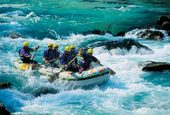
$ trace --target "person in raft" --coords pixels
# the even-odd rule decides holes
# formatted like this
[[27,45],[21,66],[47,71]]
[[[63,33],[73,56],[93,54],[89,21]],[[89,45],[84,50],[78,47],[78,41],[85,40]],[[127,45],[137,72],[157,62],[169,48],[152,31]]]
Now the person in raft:
[[60,56],[60,63],[63,69],[64,67],[65,70],[74,71],[72,72],[76,72],[80,69],[79,68],[75,62],[76,58],[76,55],[75,57],[71,54],[71,50],[70,46],[66,46],[64,49],[64,53]]
[[31,59],[32,57],[31,53],[29,52],[36,51],[39,47],[39,46],[35,48],[31,48],[29,47],[29,43],[30,42],[26,41],[23,43],[23,47],[19,50],[19,54],[20,58],[23,63],[28,63],[37,64],[37,61],[35,61]]
[[75,57],[78,53],[78,52],[75,47],[76,46],[72,45],[70,47],[71,51],[70,52],[73,57]]
[[93,50],[94,49],[90,48],[86,51],[88,52],[83,55],[84,60],[84,64],[83,65],[85,66],[83,66],[86,71],[88,69],[91,68],[91,63],[94,62],[100,64],[100,61],[94,56],[93,55]]
[[79,67],[79,73],[83,73],[81,72],[85,70],[85,62],[84,58],[86,54],[85,53],[83,49],[81,48],[80,48],[77,55],[77,64]]
[[53,66],[55,67],[59,67],[59,63],[60,65],[59,61],[60,51],[58,49],[59,45],[57,44],[53,44],[53,60],[50,61],[53,62]]
[[54,57],[53,44],[52,43],[48,43],[47,47],[48,45],[48,49],[44,51],[43,56],[43,60],[45,64],[49,64],[51,61],[51,59],[52,61]]
[[[71,50],[70,52],[72,56],[73,59],[76,55],[77,57],[78,52],[78,51],[74,45],[71,45],[69,46]],[[77,64],[77,58],[74,60],[74,63]]]

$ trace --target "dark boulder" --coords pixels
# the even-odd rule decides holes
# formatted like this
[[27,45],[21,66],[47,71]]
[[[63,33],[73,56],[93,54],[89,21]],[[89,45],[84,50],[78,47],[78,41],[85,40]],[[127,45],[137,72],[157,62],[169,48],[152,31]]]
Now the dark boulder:
[[113,33],[111,31],[107,30],[106,29],[105,33],[109,33],[109,34],[113,35]]
[[138,33],[137,34],[138,37],[141,38],[152,40],[159,40],[163,39],[164,35],[162,32],[153,30],[146,29],[142,31],[141,31]]
[[147,71],[145,72],[153,71],[157,72],[170,71],[170,63],[164,62],[160,62],[149,61],[145,62],[139,65],[142,66],[143,66],[142,71]]
[[159,29],[165,30],[169,33],[167,34],[170,35],[170,15],[168,16],[162,16],[158,19],[157,24]]
[[107,33],[112,34],[112,32],[108,30],[105,31],[104,29],[104,31],[102,30],[94,29],[96,30],[90,30],[86,32],[81,33],[84,35],[92,34],[101,35],[105,35]]
[[98,29],[94,30],[91,30],[90,32],[90,30],[86,32],[83,32],[83,35],[94,34],[100,35],[104,35],[105,33],[105,31],[97,30]]
[[170,31],[170,22],[164,22],[162,25],[162,29],[168,31]]
[[108,49],[109,50],[118,48],[130,50],[133,46],[136,46],[138,50],[142,48],[146,50],[151,52],[152,53],[154,52],[149,48],[148,47],[141,44],[134,40],[130,39],[122,39],[124,40],[114,41],[101,41],[95,42],[91,44],[87,45],[87,47],[94,47],[92,48],[96,47],[105,46],[107,50]]
[[119,32],[115,35],[118,36],[124,36],[125,34],[125,32],[123,31]]
[[10,88],[12,84],[8,82],[6,83],[0,83],[0,89],[9,88]]
[[170,22],[170,16],[162,16],[158,18],[157,23],[159,26],[163,26],[161,25],[165,22]]
[[6,109],[2,103],[0,103],[0,115],[10,115],[10,112],[6,110]]
[[10,34],[9,33],[9,37],[13,38],[11,39],[16,39],[22,37],[22,35],[16,32],[14,32]]

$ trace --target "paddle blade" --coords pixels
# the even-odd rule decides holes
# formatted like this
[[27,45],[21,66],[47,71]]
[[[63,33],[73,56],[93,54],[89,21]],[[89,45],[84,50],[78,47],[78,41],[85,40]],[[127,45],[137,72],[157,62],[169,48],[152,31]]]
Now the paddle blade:
[[58,78],[59,74],[58,72],[56,75],[55,73],[55,75],[50,77],[48,80],[51,84],[52,83]]
[[56,73],[47,80],[51,83],[54,82],[58,77],[59,79],[59,75],[64,69],[63,68],[57,73]]
[[111,69],[110,70],[109,74],[111,75],[115,75],[117,73]]

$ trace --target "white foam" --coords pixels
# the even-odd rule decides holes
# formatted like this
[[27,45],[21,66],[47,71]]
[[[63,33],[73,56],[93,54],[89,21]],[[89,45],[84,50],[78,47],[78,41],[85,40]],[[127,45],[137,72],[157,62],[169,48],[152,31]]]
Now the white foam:
[[[109,51],[103,47],[94,48],[94,54],[101,62],[105,66],[109,67],[115,71],[116,75],[111,77],[108,83],[102,87],[96,87],[93,89],[85,90],[81,89],[73,90],[68,90],[62,87],[58,87],[57,83],[52,83],[47,82],[47,79],[38,79],[39,76],[29,75],[25,75],[26,79],[25,86],[22,87],[21,91],[28,93],[32,93],[32,92],[42,88],[42,87],[53,88],[57,90],[59,88],[60,92],[56,94],[48,94],[40,96],[36,98],[30,98],[30,100],[24,100],[21,108],[21,114],[28,113],[37,113],[41,114],[43,112],[49,114],[60,114],[71,113],[76,114],[78,108],[83,113],[87,112],[92,113],[92,111],[99,112],[112,113],[125,114],[123,113],[133,114],[152,113],[150,114],[165,112],[169,112],[168,106],[169,100],[169,87],[155,86],[145,82],[142,77],[143,73],[138,66],[138,62],[143,61],[154,59],[156,61],[166,61],[170,58],[170,54],[169,50],[170,46],[167,42],[160,44],[160,42],[154,41],[150,42],[143,42],[148,46],[156,53],[148,55],[135,54],[136,48],[132,48],[131,52],[123,51],[120,49],[116,49]],[[25,40],[29,41],[31,46],[41,45],[38,55],[41,57],[42,53],[46,48],[48,43],[58,43],[61,50],[65,45],[72,44],[79,46],[85,42],[90,42],[94,40],[104,40],[119,39],[115,37],[107,37],[111,35],[98,36],[100,35],[90,35],[84,36],[80,34],[78,35],[72,35],[67,39],[62,39],[54,40],[47,38],[41,40],[29,38],[25,39],[26,38],[11,39],[8,37],[4,38],[0,38],[0,48],[4,51],[1,51],[3,55],[1,58],[0,62],[5,65],[9,63],[6,59],[7,56],[9,56],[9,60],[11,60],[10,64],[12,64],[12,60],[15,60],[17,55],[17,51],[22,45]],[[135,95],[139,96],[142,91],[147,96],[142,97],[141,101],[135,100]],[[18,79],[23,78],[23,76],[20,72]],[[118,55],[123,53],[125,55]],[[13,68],[8,66],[9,69]],[[21,96],[16,96],[19,98]],[[139,106],[134,104],[139,104]]]
[[121,6],[118,8],[111,8],[114,10],[122,11],[123,12],[131,10],[134,8],[142,7],[143,6],[135,5],[129,5],[125,6]]
[[29,12],[31,13],[27,14],[25,18],[36,17],[36,14],[33,12]]
[[28,8],[28,5],[26,4],[0,4],[0,8],[9,8],[7,7],[12,8]]

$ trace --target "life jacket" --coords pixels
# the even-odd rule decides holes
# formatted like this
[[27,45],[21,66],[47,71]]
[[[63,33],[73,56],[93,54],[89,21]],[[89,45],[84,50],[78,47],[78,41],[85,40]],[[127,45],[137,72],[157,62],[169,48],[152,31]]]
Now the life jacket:
[[23,48],[19,49],[18,53],[20,57],[21,61],[22,60],[25,58],[22,54],[21,56],[21,53],[20,53]]
[[43,59],[44,58],[49,61],[53,59],[53,54],[54,56],[53,51],[54,50],[46,50],[44,53]]
[[64,65],[69,63],[73,58],[71,54],[66,54],[65,52],[61,55],[60,59],[60,63],[63,65],[64,63]]
[[58,50],[53,50],[53,59],[59,58],[60,54]]

